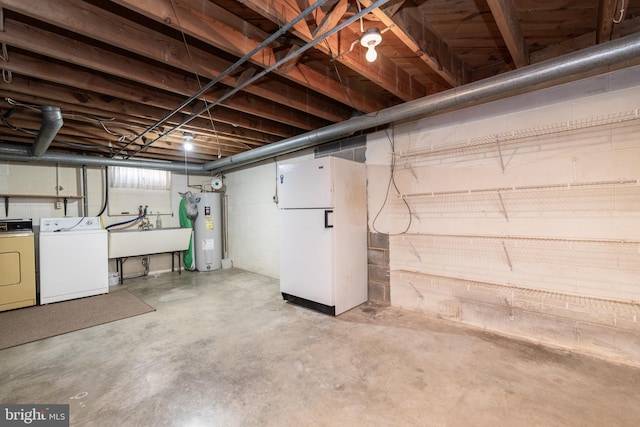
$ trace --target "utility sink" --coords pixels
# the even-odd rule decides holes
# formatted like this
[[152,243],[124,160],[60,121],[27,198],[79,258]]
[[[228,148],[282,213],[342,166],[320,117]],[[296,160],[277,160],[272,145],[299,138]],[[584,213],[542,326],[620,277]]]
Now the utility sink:
[[143,231],[137,230],[123,230],[109,231],[108,236],[108,258],[122,258],[126,257],[171,252],[182,251],[188,249],[192,230],[191,228],[187,228],[173,227],[147,230]]

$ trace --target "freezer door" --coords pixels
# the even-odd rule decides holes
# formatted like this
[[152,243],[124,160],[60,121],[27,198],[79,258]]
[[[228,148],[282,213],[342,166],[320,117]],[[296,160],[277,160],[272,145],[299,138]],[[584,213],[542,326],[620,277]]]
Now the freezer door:
[[278,169],[277,183],[278,189],[278,201],[280,209],[303,208],[333,208],[332,166],[332,157],[326,157],[324,158],[314,159],[296,162],[279,164]]
[[333,229],[329,224],[325,224],[325,219],[331,221],[332,215],[326,215],[324,209],[301,209],[297,210],[280,210],[280,276],[281,292],[329,306],[335,306],[334,298],[333,275],[334,267],[333,250]]

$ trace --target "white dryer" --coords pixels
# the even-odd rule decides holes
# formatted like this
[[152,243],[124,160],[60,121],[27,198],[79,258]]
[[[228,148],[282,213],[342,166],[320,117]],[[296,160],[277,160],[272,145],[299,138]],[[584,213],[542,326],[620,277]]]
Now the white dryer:
[[40,305],[100,294],[108,293],[108,244],[107,231],[102,228],[98,217],[65,217],[63,218],[41,218],[40,223],[39,246],[40,278]]

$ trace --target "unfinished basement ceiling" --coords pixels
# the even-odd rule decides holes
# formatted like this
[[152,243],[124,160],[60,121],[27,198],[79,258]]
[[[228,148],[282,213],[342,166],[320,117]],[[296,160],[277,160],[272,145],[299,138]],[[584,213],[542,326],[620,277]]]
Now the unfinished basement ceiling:
[[[41,106],[58,106],[65,121],[48,150],[53,152],[133,159],[184,160],[183,137],[191,134],[194,148],[188,155],[190,163],[204,163],[264,146],[361,115],[387,108],[631,34],[640,32],[640,3],[618,0],[571,0],[542,2],[533,0],[391,0],[356,20],[357,13],[377,2],[365,0],[327,0],[287,31],[280,30],[315,2],[282,0],[51,0],[0,0],[2,8],[0,106],[0,145],[31,147],[43,120]],[[366,49],[358,42],[363,30],[375,27],[383,33],[377,60],[370,64],[365,58]],[[280,31],[279,37],[238,66],[237,61],[259,47],[269,36]],[[323,40],[317,40],[351,18],[352,22]],[[185,101],[206,86],[212,86],[194,101],[185,105]],[[177,109],[177,113],[152,130],[147,131]],[[629,58],[629,66],[640,62],[638,58]],[[301,48],[305,51],[297,56],[292,53]],[[206,112],[205,102],[214,105]],[[235,63],[235,70],[225,73]]]

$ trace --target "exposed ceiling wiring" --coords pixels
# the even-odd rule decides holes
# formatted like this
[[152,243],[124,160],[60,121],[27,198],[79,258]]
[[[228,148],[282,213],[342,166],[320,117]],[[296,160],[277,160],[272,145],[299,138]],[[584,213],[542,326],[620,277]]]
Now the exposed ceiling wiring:
[[[356,105],[350,95],[350,93],[344,83],[336,63],[333,60],[332,62],[335,72],[336,75],[341,87],[343,88],[345,94],[349,100],[350,104],[352,105]],[[330,45],[329,43],[325,38],[325,42],[329,51],[329,55],[333,57],[333,53]]]
[[[106,147],[84,144],[67,141],[56,138],[52,140],[61,145],[77,148],[90,150],[94,151],[99,150],[97,151],[109,152],[111,148]],[[3,124],[13,130],[24,133],[28,135],[37,136],[38,132],[33,130],[27,129],[11,124],[8,120],[14,110],[12,109],[6,112],[1,118]]]
[[625,0],[621,0],[621,7],[619,11],[619,17],[617,20],[614,16],[613,20],[613,23],[617,24],[621,23],[624,17],[625,7]]
[[[104,118],[71,112],[64,112],[60,115],[77,120],[83,120],[91,122],[97,122],[106,133],[113,136],[117,136],[119,142],[123,142],[128,138],[135,136],[135,133],[129,134],[124,134],[110,130],[106,124],[107,122],[113,125],[121,125],[127,127],[134,127],[144,128],[141,126],[115,121],[115,118]],[[37,135],[37,131],[32,130],[11,124],[8,120],[9,116],[16,110],[11,109],[3,116],[2,120],[5,125],[11,129],[31,135]],[[22,103],[6,96],[5,100],[8,104],[15,107],[19,107],[39,112],[41,112],[41,106],[32,104]],[[92,146],[85,144],[71,142],[58,139],[54,139],[55,142],[62,144],[79,148],[85,148],[90,149]],[[98,149],[102,151],[106,150]]]
[[[186,118],[178,124],[173,126],[165,135],[176,131],[194,120],[208,109],[220,104],[233,96],[238,92],[279,67],[304,53],[328,37],[340,31],[358,19],[361,15],[366,14],[377,8],[389,2],[391,0],[377,0],[376,2],[364,9],[359,13],[347,19],[343,22],[296,50],[290,53],[251,77],[239,84],[233,89],[227,92],[209,105]],[[284,29],[303,17],[309,10],[318,6],[314,4],[307,9],[300,15],[285,25]],[[160,136],[153,140],[146,142],[144,147],[139,150],[140,151],[147,147],[163,136]],[[211,82],[218,82],[219,76]],[[325,0],[321,0],[317,3],[321,3]]]
[[[351,42],[349,49],[346,50],[340,53],[334,57],[332,53],[331,55],[331,61],[335,61],[353,51],[354,46],[358,44],[361,41],[362,37],[357,38]],[[395,24],[388,26],[381,30],[380,31],[380,35],[381,35],[395,27]],[[364,31],[362,31],[363,33],[364,35]]]
[[[245,55],[209,82],[203,87],[173,110],[167,114],[144,132],[140,134],[117,152],[113,155],[116,155],[123,151],[129,145],[146,133],[155,129],[162,123],[203,94],[207,90],[237,69],[265,47],[275,40],[291,28],[297,23],[328,0],[319,0],[308,7],[301,13],[292,20],[285,24],[280,30],[275,32]],[[209,104],[178,124],[173,126],[170,130],[166,131],[160,136],[150,141],[145,141],[144,145],[137,152],[142,151],[159,139],[181,128],[214,106],[219,104],[247,86],[282,64],[292,59],[295,55],[291,54],[282,60],[271,66],[266,70],[251,78],[239,85],[219,98],[214,102]],[[386,3],[390,0],[378,0],[378,2]]]
[[[170,1],[172,7],[175,18],[188,56],[191,63],[192,69],[200,90],[202,90],[203,86],[201,82],[200,77],[197,71],[196,66],[187,42],[185,34],[179,19],[177,11],[175,5],[174,0]],[[220,158],[222,157],[221,152],[221,144],[219,138],[212,115],[210,109],[206,110],[213,132],[214,136],[216,140],[218,149],[217,152],[217,157]],[[206,107],[209,104],[207,100],[203,95],[202,99]]]

